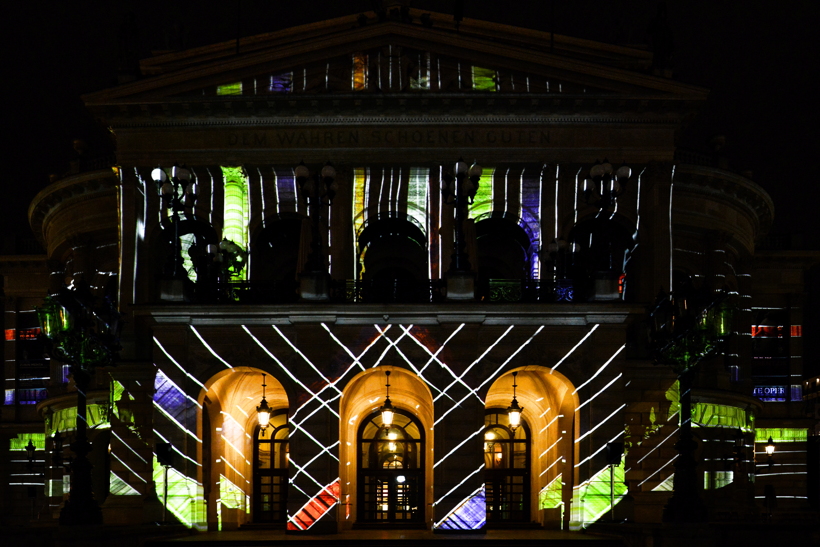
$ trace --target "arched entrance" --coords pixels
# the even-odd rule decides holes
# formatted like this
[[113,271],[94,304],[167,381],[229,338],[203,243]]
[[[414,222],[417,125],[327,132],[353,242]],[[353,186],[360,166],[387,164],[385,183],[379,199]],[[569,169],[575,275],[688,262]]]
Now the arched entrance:
[[[546,367],[534,365],[508,371],[497,379],[490,388],[485,399],[484,455],[485,459],[485,490],[488,526],[510,526],[533,522],[555,525],[562,519],[568,524],[569,512],[565,510],[572,498],[573,487],[578,479],[574,465],[577,461],[578,447],[574,442],[578,428],[575,417],[578,400],[573,384],[561,373]],[[514,381],[517,385],[515,396],[522,409],[521,424],[514,432],[510,428],[506,409],[512,401]]]
[[272,410],[271,424],[262,435],[259,431],[256,409],[262,398],[262,370],[249,367],[235,367],[216,374],[206,383],[199,399],[202,409],[202,482],[207,503],[207,516],[209,529],[233,529],[249,521],[270,523],[285,522],[286,516],[287,474],[288,398],[283,386],[271,374],[267,375],[265,397]]
[[287,523],[288,468],[288,447],[289,431],[288,414],[284,408],[272,413],[269,427],[264,430],[257,426],[254,433],[253,486],[253,500],[252,507],[254,523]]
[[424,477],[424,432],[419,419],[404,410],[396,410],[392,425],[384,427],[379,411],[372,413],[361,422],[358,433],[358,510],[359,522],[391,525],[404,525],[412,523],[423,523],[424,513],[423,497]]
[[[361,372],[346,385],[340,404],[341,429],[340,434],[340,473],[343,519],[346,529],[354,525],[386,527],[421,527],[429,525],[431,520],[433,463],[431,448],[433,444],[433,401],[429,388],[418,376],[400,367],[383,365]],[[384,430],[378,410],[386,396],[385,373],[390,370],[390,397],[396,412],[394,423],[400,428]],[[375,507],[376,501],[372,496],[381,496],[383,507]],[[409,493],[408,488],[414,484],[415,493]],[[400,476],[406,482],[400,483]]]
[[511,428],[506,409],[495,408],[487,410],[485,414],[484,445],[485,489],[487,520],[489,526],[505,523],[530,522],[530,472],[531,468],[530,457],[530,431],[525,420],[515,429]]

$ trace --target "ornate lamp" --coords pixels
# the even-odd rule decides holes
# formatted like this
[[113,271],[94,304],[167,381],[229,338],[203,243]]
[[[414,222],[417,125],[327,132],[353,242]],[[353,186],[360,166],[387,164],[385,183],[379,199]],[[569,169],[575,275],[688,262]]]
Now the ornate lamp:
[[773,455],[775,451],[775,445],[771,436],[770,436],[767,443],[764,448],[767,455],[768,456],[767,461],[767,465],[771,468],[774,464]]
[[524,409],[518,405],[516,394],[516,387],[517,389],[516,377],[519,371],[513,371],[513,386],[514,394],[510,405],[507,410],[509,420],[510,428],[514,433],[521,423],[521,414]]
[[265,392],[266,386],[266,374],[263,373],[263,385],[262,383],[263,390],[263,394],[261,402],[256,408],[259,427],[262,430],[263,436],[265,431],[270,424],[271,410],[266,400]]
[[385,371],[386,379],[386,397],[384,402],[380,409],[382,423],[385,428],[388,428],[392,425],[395,411],[389,397],[389,377],[391,373],[389,370]]
[[451,174],[445,171],[442,182],[441,190],[445,203],[451,203],[455,205],[456,218],[455,233],[455,246],[450,266],[450,272],[469,272],[471,268],[465,249],[466,245],[463,234],[463,221],[465,217],[466,206],[473,203],[479,186],[479,181],[483,171],[480,165],[474,162],[469,168],[463,158],[459,158]]
[[170,278],[180,280],[187,277],[183,263],[181,247],[179,237],[180,212],[184,212],[185,208],[193,208],[197,199],[196,186],[191,180],[191,171],[184,166],[174,165],[171,169],[171,175],[170,180],[163,168],[159,166],[153,170],[151,175],[156,184],[161,198],[164,204],[170,211],[174,229],[173,253],[173,267],[164,274]]
[[598,162],[590,169],[590,179],[585,180],[583,193],[585,201],[595,205],[601,209],[607,209],[615,203],[616,198],[626,192],[626,186],[632,174],[631,168],[623,163],[616,171],[608,160],[604,159],[604,163]]

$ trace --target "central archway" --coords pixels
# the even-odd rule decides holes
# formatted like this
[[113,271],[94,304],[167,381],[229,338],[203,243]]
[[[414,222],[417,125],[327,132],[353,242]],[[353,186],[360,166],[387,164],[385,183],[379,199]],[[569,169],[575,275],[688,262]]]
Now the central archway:
[[[417,527],[431,525],[433,496],[432,487],[433,467],[433,400],[429,388],[418,376],[402,368],[383,365],[359,373],[345,388],[340,405],[341,428],[340,435],[340,468],[342,505],[340,518],[346,529],[356,524]],[[366,494],[362,482],[379,474],[393,480],[393,485],[384,484],[382,490],[390,512],[390,499],[395,509],[416,496],[411,518],[381,519],[359,512],[372,502],[361,497]],[[397,412],[396,420],[402,430],[381,430],[378,410],[385,398],[385,373],[390,370],[390,398]],[[389,458],[381,462],[381,469],[377,469],[381,456],[387,457],[391,452],[391,443],[395,445],[392,453],[397,456],[399,447],[407,460],[402,464],[389,464]],[[416,480],[417,494],[409,494],[405,487],[397,488],[399,476],[405,476],[405,485],[410,486],[412,480]],[[364,456],[368,457],[367,468],[361,470]]]

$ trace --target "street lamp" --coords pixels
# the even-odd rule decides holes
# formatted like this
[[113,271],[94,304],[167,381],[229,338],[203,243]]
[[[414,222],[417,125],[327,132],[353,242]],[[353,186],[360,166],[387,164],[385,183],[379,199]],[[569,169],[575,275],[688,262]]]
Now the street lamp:
[[767,443],[764,448],[767,455],[767,464],[770,469],[774,464],[773,455],[775,451],[775,445],[771,436],[770,436]]
[[391,373],[388,369],[386,372],[385,370],[386,382],[386,397],[384,402],[380,409],[383,428],[389,428],[393,422],[395,410],[389,397],[389,377]]
[[452,172],[444,170],[441,190],[444,203],[453,204],[455,209],[454,247],[448,272],[446,274],[448,300],[471,300],[475,298],[475,278],[466,250],[466,243],[463,230],[463,223],[467,213],[467,206],[473,203],[477,192],[482,171],[481,166],[474,162],[470,167],[461,157],[456,163]]
[[336,181],[336,171],[330,162],[326,163],[319,173],[315,173],[312,177],[309,169],[305,165],[303,161],[294,170],[296,180],[301,190],[306,196],[309,207],[309,213],[312,220],[311,245],[309,254],[303,271],[300,275],[300,293],[303,300],[324,301],[329,300],[329,276],[322,251],[322,243],[320,231],[321,211],[323,207],[331,205],[338,188]]
[[87,436],[87,392],[96,367],[115,366],[120,348],[119,335],[122,325],[119,312],[108,298],[102,305],[96,306],[96,300],[84,283],[73,289],[62,288],[56,295],[46,298],[42,307],[37,308],[42,333],[48,340],[52,357],[69,365],[77,390],[76,439],[70,446],[76,455],[71,464],[72,478],[69,498],[61,512],[60,523],[66,525],[102,524],[102,514],[93,495],[91,465],[87,457],[91,449]]
[[514,433],[521,423],[521,414],[524,409],[518,405],[516,394],[516,387],[517,389],[516,378],[519,371],[513,371],[513,398],[510,405],[507,410],[510,427],[511,431]]
[[700,362],[716,353],[729,333],[728,307],[723,304],[729,294],[724,290],[712,292],[705,289],[695,290],[690,281],[678,285],[676,290],[668,294],[660,293],[649,315],[650,343],[655,363],[669,366],[678,374],[680,397],[680,425],[677,444],[673,445],[679,454],[675,461],[674,488],[673,494],[664,510],[664,522],[698,522],[706,519],[706,509],[698,494],[696,469],[698,464],[694,457],[697,444],[692,435],[691,412],[692,396],[695,368]]
[[263,384],[262,382],[263,393],[261,403],[256,407],[258,423],[263,435],[270,423],[271,409],[266,400],[265,392],[266,384],[266,374],[263,373]]
[[584,183],[583,196],[586,202],[604,210],[608,209],[615,203],[616,199],[626,191],[626,187],[631,175],[631,168],[623,163],[616,171],[607,159],[602,162],[598,162],[590,168],[590,179],[585,179]]

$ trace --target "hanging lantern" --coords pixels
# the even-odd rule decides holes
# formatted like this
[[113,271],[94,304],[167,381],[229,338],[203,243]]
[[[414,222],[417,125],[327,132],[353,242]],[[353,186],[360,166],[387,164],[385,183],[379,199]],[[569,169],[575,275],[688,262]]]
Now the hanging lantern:
[[775,445],[771,436],[770,436],[766,445],[765,446],[765,451],[767,455],[771,457],[773,454],[775,450]]
[[524,409],[517,404],[516,391],[517,386],[516,382],[517,370],[513,374],[513,386],[514,394],[510,405],[507,410],[510,428],[514,433],[521,423],[521,414]]
[[259,406],[257,406],[257,417],[259,426],[263,433],[270,424],[271,410],[266,400],[265,394],[266,382],[265,383],[266,374],[263,374],[263,395],[262,400]]
[[395,411],[389,397],[389,388],[390,386],[389,381],[390,371],[385,371],[386,379],[386,397],[384,402],[380,409],[382,424],[385,428],[389,428],[392,425]]

